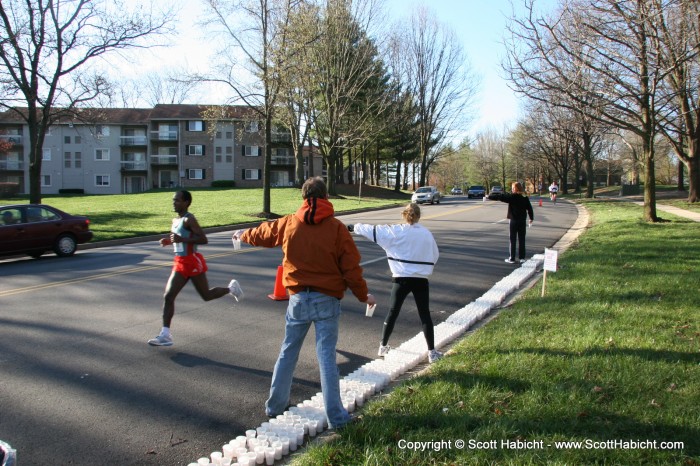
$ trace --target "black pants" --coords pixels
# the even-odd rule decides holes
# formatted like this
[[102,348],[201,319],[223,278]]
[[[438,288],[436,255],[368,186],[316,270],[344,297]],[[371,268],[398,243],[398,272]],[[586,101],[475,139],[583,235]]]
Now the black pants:
[[518,259],[525,259],[526,257],[525,239],[527,226],[526,221],[518,221],[511,218],[509,226],[510,234],[509,233],[510,245],[510,260],[516,260],[516,240],[519,253]]
[[404,277],[394,277],[390,300],[390,309],[384,323],[382,339],[382,345],[386,346],[400,312],[403,302],[409,293],[413,293],[414,298],[422,325],[422,329],[429,350],[434,350],[434,330],[429,308],[429,284],[428,279],[424,278]]

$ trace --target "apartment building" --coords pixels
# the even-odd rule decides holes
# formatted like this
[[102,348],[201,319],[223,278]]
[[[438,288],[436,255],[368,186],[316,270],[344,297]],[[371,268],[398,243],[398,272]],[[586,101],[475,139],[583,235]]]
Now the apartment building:
[[[262,187],[262,172],[264,164],[264,133],[250,108],[243,106],[226,107],[226,117],[212,122],[203,117],[206,105],[161,105],[151,108],[137,109],[94,109],[79,120],[62,120],[51,126],[46,136],[42,150],[42,194],[56,194],[67,191],[91,194],[117,194],[142,192],[153,188],[192,187],[210,187],[214,181],[234,181],[236,187]],[[12,111],[0,112],[0,139],[11,143],[9,150],[0,153],[0,183],[17,183],[21,195],[29,191],[29,154],[27,125]],[[274,128],[271,145],[272,155],[271,186],[290,186],[294,179],[295,161],[288,132]],[[323,169],[321,157],[312,157],[315,170],[310,173],[321,174]],[[308,175],[308,159],[305,164]]]

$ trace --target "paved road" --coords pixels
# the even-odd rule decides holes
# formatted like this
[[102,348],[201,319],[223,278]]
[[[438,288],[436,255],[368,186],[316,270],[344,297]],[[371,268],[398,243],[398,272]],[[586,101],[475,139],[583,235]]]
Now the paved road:
[[[217,449],[237,435],[265,420],[263,407],[283,331],[285,303],[269,300],[282,251],[247,247],[233,252],[229,233],[210,234],[210,244],[201,249],[208,261],[210,284],[225,285],[234,275],[244,285],[246,300],[236,305],[229,296],[205,304],[189,285],[178,298],[173,326],[174,347],[156,349],[144,343],[159,331],[162,293],[171,263],[170,251],[153,242],[86,250],[67,260],[49,256],[39,260],[15,259],[0,262],[0,438],[17,449],[20,465],[110,464],[121,465],[186,464]],[[442,253],[431,282],[431,309],[436,324],[481,295],[514,267],[502,261],[507,255],[506,204],[450,197],[439,205],[424,206],[422,223],[433,231]],[[344,299],[337,359],[343,376],[375,357],[389,294],[389,271],[382,249],[358,236],[367,281],[379,304],[374,318],[364,318],[364,307],[350,296]],[[577,218],[576,206],[561,201],[556,207],[545,201],[542,207],[535,205],[536,224],[529,230],[527,244],[531,255],[555,244]],[[292,394],[293,403],[309,398],[320,390],[313,343],[303,347]],[[397,345],[419,333],[420,326],[414,303],[407,300],[390,343]],[[400,221],[400,208],[339,217],[345,222],[390,223]]]

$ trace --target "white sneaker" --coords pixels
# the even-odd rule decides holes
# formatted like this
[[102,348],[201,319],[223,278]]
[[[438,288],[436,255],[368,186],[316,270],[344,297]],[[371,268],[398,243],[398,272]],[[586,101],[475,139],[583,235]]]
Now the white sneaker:
[[429,351],[428,357],[429,363],[432,363],[442,358],[444,354],[435,349]]
[[229,287],[230,293],[236,300],[236,301],[240,301],[243,299],[244,295],[243,291],[240,285],[237,281],[238,280],[233,279],[229,284],[228,289]]
[[378,356],[384,356],[390,351],[391,347],[388,345],[385,346],[380,344],[378,352]]
[[161,334],[152,339],[148,340],[148,344],[154,346],[172,346],[173,344],[173,340],[171,335],[165,335]]
[[505,261],[506,263],[515,264],[516,262],[516,261],[510,258],[506,258]]

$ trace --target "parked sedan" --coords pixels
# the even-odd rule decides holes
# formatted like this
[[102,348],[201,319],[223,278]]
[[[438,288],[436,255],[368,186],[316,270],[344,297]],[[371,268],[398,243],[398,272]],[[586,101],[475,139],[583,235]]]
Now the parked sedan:
[[0,256],[24,254],[37,258],[51,249],[59,256],[64,257],[73,255],[77,249],[77,245],[90,241],[94,234],[89,228],[89,218],[82,216],[74,216],[53,207],[41,204],[16,205],[0,206]]
[[451,191],[451,194],[454,195],[462,195],[463,193],[462,189],[458,187],[453,187]]

